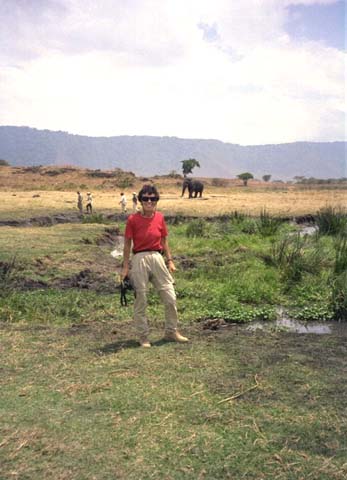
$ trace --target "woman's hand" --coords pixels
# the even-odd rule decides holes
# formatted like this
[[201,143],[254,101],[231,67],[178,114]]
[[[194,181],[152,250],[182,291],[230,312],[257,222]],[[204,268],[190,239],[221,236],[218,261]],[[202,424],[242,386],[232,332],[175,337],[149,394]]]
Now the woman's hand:
[[122,282],[129,274],[129,268],[128,266],[124,266],[122,270],[121,277]]
[[176,268],[172,259],[170,259],[169,261],[168,259],[167,265],[170,272],[171,273],[175,272],[176,270]]

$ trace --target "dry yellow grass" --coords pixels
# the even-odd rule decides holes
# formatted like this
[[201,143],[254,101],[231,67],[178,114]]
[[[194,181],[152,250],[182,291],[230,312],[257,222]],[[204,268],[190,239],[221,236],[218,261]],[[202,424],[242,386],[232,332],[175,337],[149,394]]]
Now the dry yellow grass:
[[[206,190],[202,199],[195,199],[181,198],[179,188],[167,190],[161,189],[161,199],[159,203],[159,209],[167,214],[173,214],[203,216],[209,216],[227,214],[236,210],[240,212],[256,215],[264,208],[270,213],[283,216],[291,216],[315,214],[319,209],[328,206],[347,208],[347,190],[321,190],[317,189],[306,191],[299,190],[294,188],[274,191],[262,189],[243,188],[235,189],[220,189]],[[77,196],[75,192],[48,191],[24,191],[20,192],[0,192],[1,212],[0,219],[23,218],[40,215],[47,215],[57,213],[68,213],[77,212]],[[94,213],[120,213],[119,192],[107,192],[99,191],[94,194]],[[125,191],[129,199],[128,206],[131,211],[131,191]]]
[[[283,216],[292,216],[314,214],[320,209],[327,206],[347,208],[347,192],[346,185],[329,186],[329,188],[319,187],[312,187],[305,189],[297,185],[281,183],[266,183],[252,180],[246,188],[237,180],[223,180],[224,186],[214,187],[212,179],[203,179],[205,186],[204,194],[202,199],[181,198],[181,180],[167,177],[155,177],[151,179],[158,187],[161,194],[159,209],[166,214],[175,214],[201,216],[208,216],[226,214],[235,211],[256,215],[264,208],[270,213]],[[134,185],[125,189],[115,186],[112,182],[117,183],[117,178],[113,179],[96,178],[88,176],[88,171],[84,169],[76,169],[54,176],[47,175],[47,170],[60,167],[43,167],[37,172],[30,172],[23,168],[3,167],[0,170],[0,219],[25,218],[34,216],[77,212],[77,197],[76,190],[80,189],[84,196],[89,189],[94,195],[94,209],[96,213],[120,213],[119,199],[121,190],[125,192],[129,201],[128,206],[131,211],[131,192],[139,190],[145,180],[133,177]]]

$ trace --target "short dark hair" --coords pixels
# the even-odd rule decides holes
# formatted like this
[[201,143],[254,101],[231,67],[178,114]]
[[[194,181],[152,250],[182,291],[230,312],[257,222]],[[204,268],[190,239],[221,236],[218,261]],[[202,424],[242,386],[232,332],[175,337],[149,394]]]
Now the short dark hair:
[[139,190],[138,198],[140,202],[142,201],[142,197],[143,195],[154,194],[158,199],[158,201],[160,197],[157,189],[154,185],[146,184],[141,188],[140,192]]

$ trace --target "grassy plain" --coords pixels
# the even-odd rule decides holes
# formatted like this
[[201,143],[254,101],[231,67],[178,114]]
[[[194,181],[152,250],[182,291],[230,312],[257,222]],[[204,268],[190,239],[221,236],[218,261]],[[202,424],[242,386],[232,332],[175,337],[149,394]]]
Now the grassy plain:
[[26,218],[34,216],[77,212],[77,199],[76,190],[80,190],[84,193],[91,191],[94,197],[94,208],[96,212],[105,214],[120,213],[119,199],[121,190],[125,192],[130,204],[131,192],[139,190],[144,182],[153,181],[158,187],[161,193],[160,209],[166,214],[175,215],[211,216],[227,214],[236,210],[247,214],[256,215],[265,208],[272,214],[284,216],[292,216],[314,214],[320,209],[329,205],[333,207],[347,206],[347,185],[342,183],[325,187],[306,186],[281,183],[250,181],[248,187],[243,187],[241,181],[224,179],[219,182],[222,186],[215,186],[212,179],[202,179],[205,184],[203,199],[181,198],[181,180],[167,177],[160,177],[149,179],[140,179],[132,176],[128,181],[132,184],[127,187],[122,187],[117,184],[117,180],[108,180],[88,176],[88,171],[77,169],[53,176],[47,175],[48,167],[43,168],[39,171],[29,172],[20,168],[0,167],[0,220]]
[[[346,351],[347,330],[341,327],[328,335],[299,335],[273,328],[267,331],[251,331],[240,325],[258,319],[264,322],[276,316],[279,305],[303,319],[325,319],[332,314],[330,280],[335,260],[334,239],[329,236],[312,236],[300,241],[301,266],[296,263],[294,272],[278,261],[284,238],[298,238],[295,225],[281,224],[276,232],[263,236],[257,219],[232,217],[216,222],[182,221],[170,226],[170,242],[178,271],[175,276],[182,331],[192,339],[188,345],[167,344],[162,340],[163,312],[156,293],[150,291],[148,308],[153,346],[149,351],[138,348],[131,326],[132,296],[128,307],[120,307],[117,275],[122,259],[109,256],[118,241],[104,242],[112,225],[97,223],[64,224],[47,227],[0,227],[0,346],[2,358],[0,381],[0,478],[27,480],[53,478],[58,480],[171,479],[343,480],[347,476]],[[325,204],[343,206],[346,194],[344,189],[302,191],[295,187],[241,186],[206,187],[206,200],[179,199],[179,187],[166,179],[159,185],[162,192],[161,209],[167,213],[205,215],[237,211],[258,214],[261,208],[287,216],[282,200],[293,215],[312,214]],[[5,209],[1,211],[1,220],[76,211],[75,191],[24,188],[18,184],[0,193]],[[97,189],[95,184],[95,208],[102,213],[117,211],[118,191]],[[122,220],[117,226],[122,233],[125,224]]]

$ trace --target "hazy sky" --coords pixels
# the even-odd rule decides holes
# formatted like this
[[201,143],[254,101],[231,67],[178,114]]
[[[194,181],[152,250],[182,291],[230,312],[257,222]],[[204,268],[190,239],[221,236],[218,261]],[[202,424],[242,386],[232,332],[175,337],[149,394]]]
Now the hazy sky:
[[173,136],[188,138],[211,138],[244,145],[301,141],[332,141],[345,139],[345,75],[346,63],[345,26],[345,2],[331,0],[0,0],[0,125],[27,126],[93,136],[134,135]]

